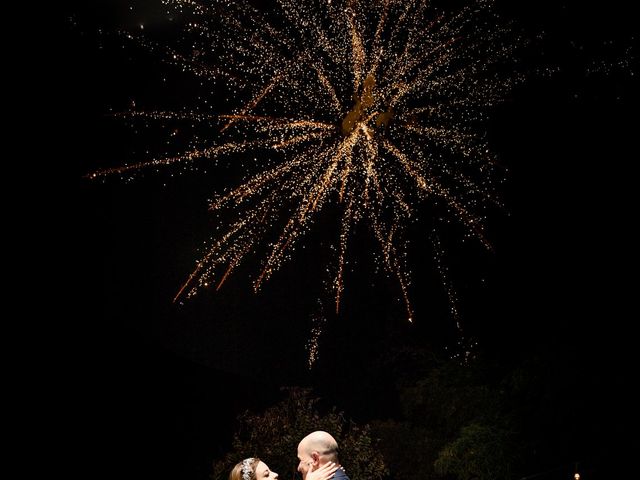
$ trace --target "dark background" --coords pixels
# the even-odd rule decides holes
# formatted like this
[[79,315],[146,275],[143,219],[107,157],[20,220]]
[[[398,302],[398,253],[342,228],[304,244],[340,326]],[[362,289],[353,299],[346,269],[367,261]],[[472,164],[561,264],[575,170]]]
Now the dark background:
[[[359,422],[393,415],[396,408],[392,372],[384,368],[387,353],[406,345],[454,352],[460,338],[435,269],[428,237],[419,238],[412,253],[415,324],[408,325],[394,280],[373,277],[366,254],[348,276],[341,314],[336,317],[320,286],[323,235],[309,242],[308,250],[286,265],[256,296],[249,279],[256,271],[256,261],[238,270],[217,295],[204,294],[176,306],[171,302],[214,224],[205,201],[235,173],[232,168],[196,173],[146,175],[132,182],[91,182],[82,176],[106,165],[118,165],[158,143],[157,132],[135,134],[109,113],[126,110],[132,104],[168,108],[189,100],[193,85],[188,77],[110,33],[119,28],[136,28],[140,23],[171,36],[171,29],[155,1],[100,1],[66,5],[60,31],[61,55],[57,60],[59,114],[52,117],[63,161],[61,189],[70,184],[71,200],[64,208],[63,262],[74,280],[61,287],[71,300],[68,312],[72,348],[65,350],[75,393],[71,406],[80,419],[90,453],[86,459],[119,478],[206,478],[211,460],[225,451],[230,441],[236,415],[246,408],[261,409],[280,398],[279,386],[308,385]],[[637,90],[632,68],[633,18],[625,1],[590,7],[579,1],[498,3],[498,8],[534,41],[522,60],[530,63],[530,79],[493,112],[489,128],[490,140],[510,174],[502,188],[506,211],[492,212],[488,224],[493,253],[445,236],[445,256],[458,297],[465,338],[488,356],[507,366],[543,354],[572,378],[578,421],[590,423],[581,432],[609,437],[613,445],[623,444],[632,404],[629,391],[633,382],[636,259],[634,165],[637,155]],[[320,297],[326,319],[318,363],[309,371],[305,346]],[[357,237],[354,250],[369,248],[366,239]],[[597,458],[586,437],[581,448]]]

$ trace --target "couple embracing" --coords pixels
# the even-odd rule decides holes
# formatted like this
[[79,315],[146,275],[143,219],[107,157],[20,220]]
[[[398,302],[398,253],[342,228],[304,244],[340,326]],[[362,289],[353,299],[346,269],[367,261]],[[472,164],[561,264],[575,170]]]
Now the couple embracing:
[[[315,431],[302,439],[298,445],[297,454],[299,461],[298,470],[302,475],[302,480],[350,480],[339,463],[338,456],[338,446],[336,441],[329,433],[322,431]],[[278,474],[270,470],[268,466],[257,457],[251,457],[239,462],[232,470],[228,480],[278,480]]]

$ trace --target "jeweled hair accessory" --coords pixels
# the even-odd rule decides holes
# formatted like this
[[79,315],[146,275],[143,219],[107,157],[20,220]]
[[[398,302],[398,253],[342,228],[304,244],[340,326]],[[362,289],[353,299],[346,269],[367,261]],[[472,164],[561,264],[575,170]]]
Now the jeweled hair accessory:
[[251,480],[251,477],[253,472],[252,465],[254,463],[254,459],[255,458],[251,457],[242,461],[242,470],[241,468],[242,476],[242,480]]

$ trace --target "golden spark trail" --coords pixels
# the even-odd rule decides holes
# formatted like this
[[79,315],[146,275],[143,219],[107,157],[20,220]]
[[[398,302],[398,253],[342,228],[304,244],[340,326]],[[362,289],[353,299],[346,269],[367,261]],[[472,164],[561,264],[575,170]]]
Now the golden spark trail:
[[[277,8],[262,12],[244,0],[230,1],[164,0],[164,4],[186,20],[174,49],[133,33],[125,35],[146,49],[163,56],[163,61],[197,77],[202,86],[192,104],[175,111],[161,108],[119,113],[112,116],[163,127],[189,143],[167,142],[167,149],[155,158],[96,171],[87,175],[91,180],[211,159],[218,170],[225,155],[242,171],[242,180],[213,193],[208,209],[220,220],[216,232],[173,301],[213,286],[218,291],[245,260],[255,256],[261,261],[252,283],[255,291],[295,254],[303,238],[316,232],[312,226],[322,212],[337,210],[334,220],[339,234],[331,234],[330,284],[337,312],[346,299],[344,281],[357,263],[349,260],[360,253],[348,243],[361,223],[373,238],[374,255],[387,275],[397,281],[408,320],[413,321],[410,238],[426,214],[432,216],[429,229],[447,229],[450,222],[463,227],[464,234],[491,248],[483,229],[489,209],[501,204],[495,186],[502,180],[500,167],[481,130],[488,111],[521,77],[505,74],[505,66],[518,44],[485,0],[465,0],[462,8],[454,12],[441,11],[426,0],[277,0]],[[455,293],[442,261],[443,247],[434,232],[436,268],[446,289],[452,312],[458,323]]]

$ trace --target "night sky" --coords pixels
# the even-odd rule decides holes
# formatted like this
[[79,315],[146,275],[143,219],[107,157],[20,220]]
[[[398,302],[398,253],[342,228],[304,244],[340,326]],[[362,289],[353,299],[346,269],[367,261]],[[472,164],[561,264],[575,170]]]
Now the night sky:
[[[394,414],[393,373],[384,369],[386,354],[402,346],[428,347],[440,352],[455,351],[459,337],[426,237],[416,241],[411,251],[415,321],[408,325],[396,284],[383,276],[375,277],[366,253],[348,276],[341,313],[336,317],[318,279],[326,251],[321,247],[331,232],[310,240],[306,249],[254,295],[249,278],[256,271],[256,259],[239,268],[220,291],[175,304],[171,300],[191,270],[201,243],[209,238],[213,220],[207,210],[207,200],[234,172],[212,169],[205,174],[150,174],[131,182],[87,180],[84,175],[107,165],[116,165],[160,144],[154,131],[135,137],[125,123],[108,114],[128,109],[132,103],[173,108],[188,100],[193,80],[109,32],[144,27],[171,38],[171,28],[155,1],[113,1],[70,4],[60,27],[62,79],[59,92],[61,118],[53,118],[62,140],[62,178],[74,191],[67,211],[74,233],[66,244],[74,261],[74,283],[67,287],[80,317],[72,328],[75,340],[69,354],[79,395],[74,405],[97,452],[88,458],[119,478],[207,478],[211,459],[224,452],[233,432],[233,418],[245,408],[261,409],[279,398],[279,386],[308,385],[359,422]],[[578,415],[612,441],[631,431],[602,416],[614,406],[631,406],[626,384],[633,380],[636,258],[635,164],[638,136],[636,71],[632,65],[635,23],[629,2],[616,1],[587,7],[582,1],[498,2],[498,9],[534,42],[521,59],[532,74],[492,111],[488,139],[510,172],[501,190],[506,208],[491,212],[487,232],[495,251],[445,236],[446,259],[458,298],[464,335],[483,354],[506,366],[540,354],[556,359],[558,369],[572,374]],[[326,319],[318,363],[309,371],[306,348],[312,317],[321,307]],[[361,252],[370,247],[364,235],[353,240]]]

